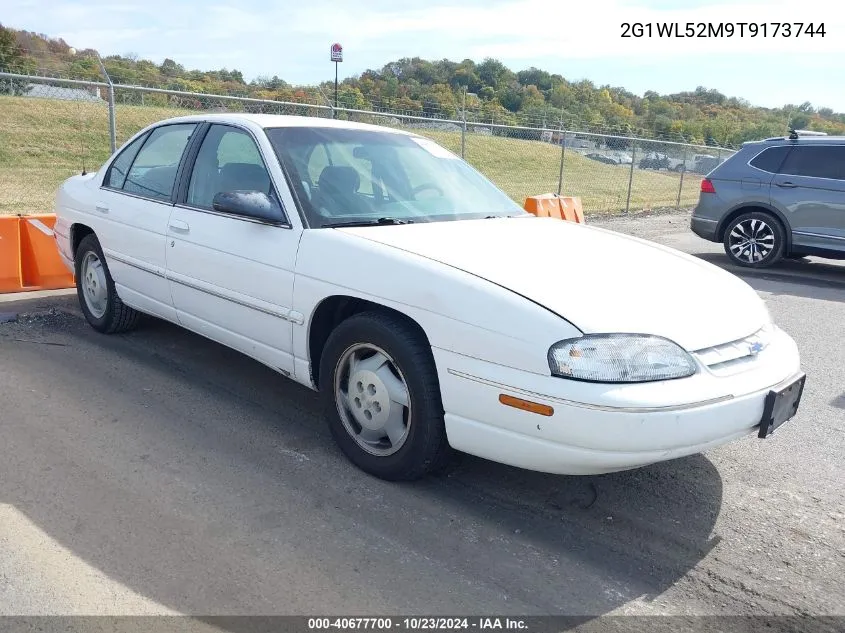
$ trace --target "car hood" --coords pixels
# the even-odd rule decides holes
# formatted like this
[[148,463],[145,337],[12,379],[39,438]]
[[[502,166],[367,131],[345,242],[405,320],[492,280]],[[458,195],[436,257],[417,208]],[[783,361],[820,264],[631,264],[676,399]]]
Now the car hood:
[[558,314],[585,333],[624,332],[661,335],[692,351],[737,340],[752,334],[770,320],[764,304],[751,287],[736,276],[702,260],[667,247],[605,229],[548,218],[524,217],[348,228],[337,230],[443,263],[507,288]]

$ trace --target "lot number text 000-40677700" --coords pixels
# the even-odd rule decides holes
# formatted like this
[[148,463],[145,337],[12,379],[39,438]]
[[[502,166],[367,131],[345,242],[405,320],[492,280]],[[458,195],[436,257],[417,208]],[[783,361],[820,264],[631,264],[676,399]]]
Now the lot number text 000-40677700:
[[783,22],[721,22],[717,23],[691,22],[684,23],[676,22],[656,22],[634,23],[626,22],[621,24],[621,38],[686,38],[779,37],[783,38],[796,37],[825,37],[825,23]]

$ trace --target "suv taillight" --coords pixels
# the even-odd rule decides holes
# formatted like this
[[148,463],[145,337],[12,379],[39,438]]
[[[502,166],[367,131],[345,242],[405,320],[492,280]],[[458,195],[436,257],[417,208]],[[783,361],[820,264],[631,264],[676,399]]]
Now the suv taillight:
[[701,181],[700,189],[701,193],[716,193],[715,189],[711,180],[706,178]]

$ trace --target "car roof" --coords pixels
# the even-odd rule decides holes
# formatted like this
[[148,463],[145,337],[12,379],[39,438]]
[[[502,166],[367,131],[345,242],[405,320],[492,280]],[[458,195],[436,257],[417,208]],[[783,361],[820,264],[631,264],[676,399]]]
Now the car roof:
[[240,113],[199,113],[197,114],[171,118],[159,121],[155,125],[165,123],[192,122],[203,121],[225,123],[251,123],[264,128],[310,127],[319,127],[378,131],[413,136],[413,133],[385,126],[329,118],[287,115]]
[[800,136],[796,139],[791,139],[786,136],[782,137],[774,137],[756,141],[748,141],[742,145],[760,145],[770,143],[808,144],[841,144],[845,143],[845,136]]

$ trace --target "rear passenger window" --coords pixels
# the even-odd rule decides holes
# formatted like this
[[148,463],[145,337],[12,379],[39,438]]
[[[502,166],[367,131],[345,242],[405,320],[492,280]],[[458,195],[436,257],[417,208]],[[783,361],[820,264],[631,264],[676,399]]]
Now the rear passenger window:
[[125,149],[121,153],[112,163],[104,185],[111,188],[120,189],[123,187],[129,168],[147,136],[148,135],[144,134],[133,142]]
[[160,200],[170,200],[179,163],[196,124],[175,124],[162,126],[152,131],[134,161],[123,186],[125,192]]
[[765,150],[749,162],[755,168],[772,173],[777,173],[780,167],[790,150],[791,146],[779,146],[769,148]]
[[817,146],[800,146],[794,147],[781,168],[780,173],[788,175],[845,180],[845,146],[821,145]]

